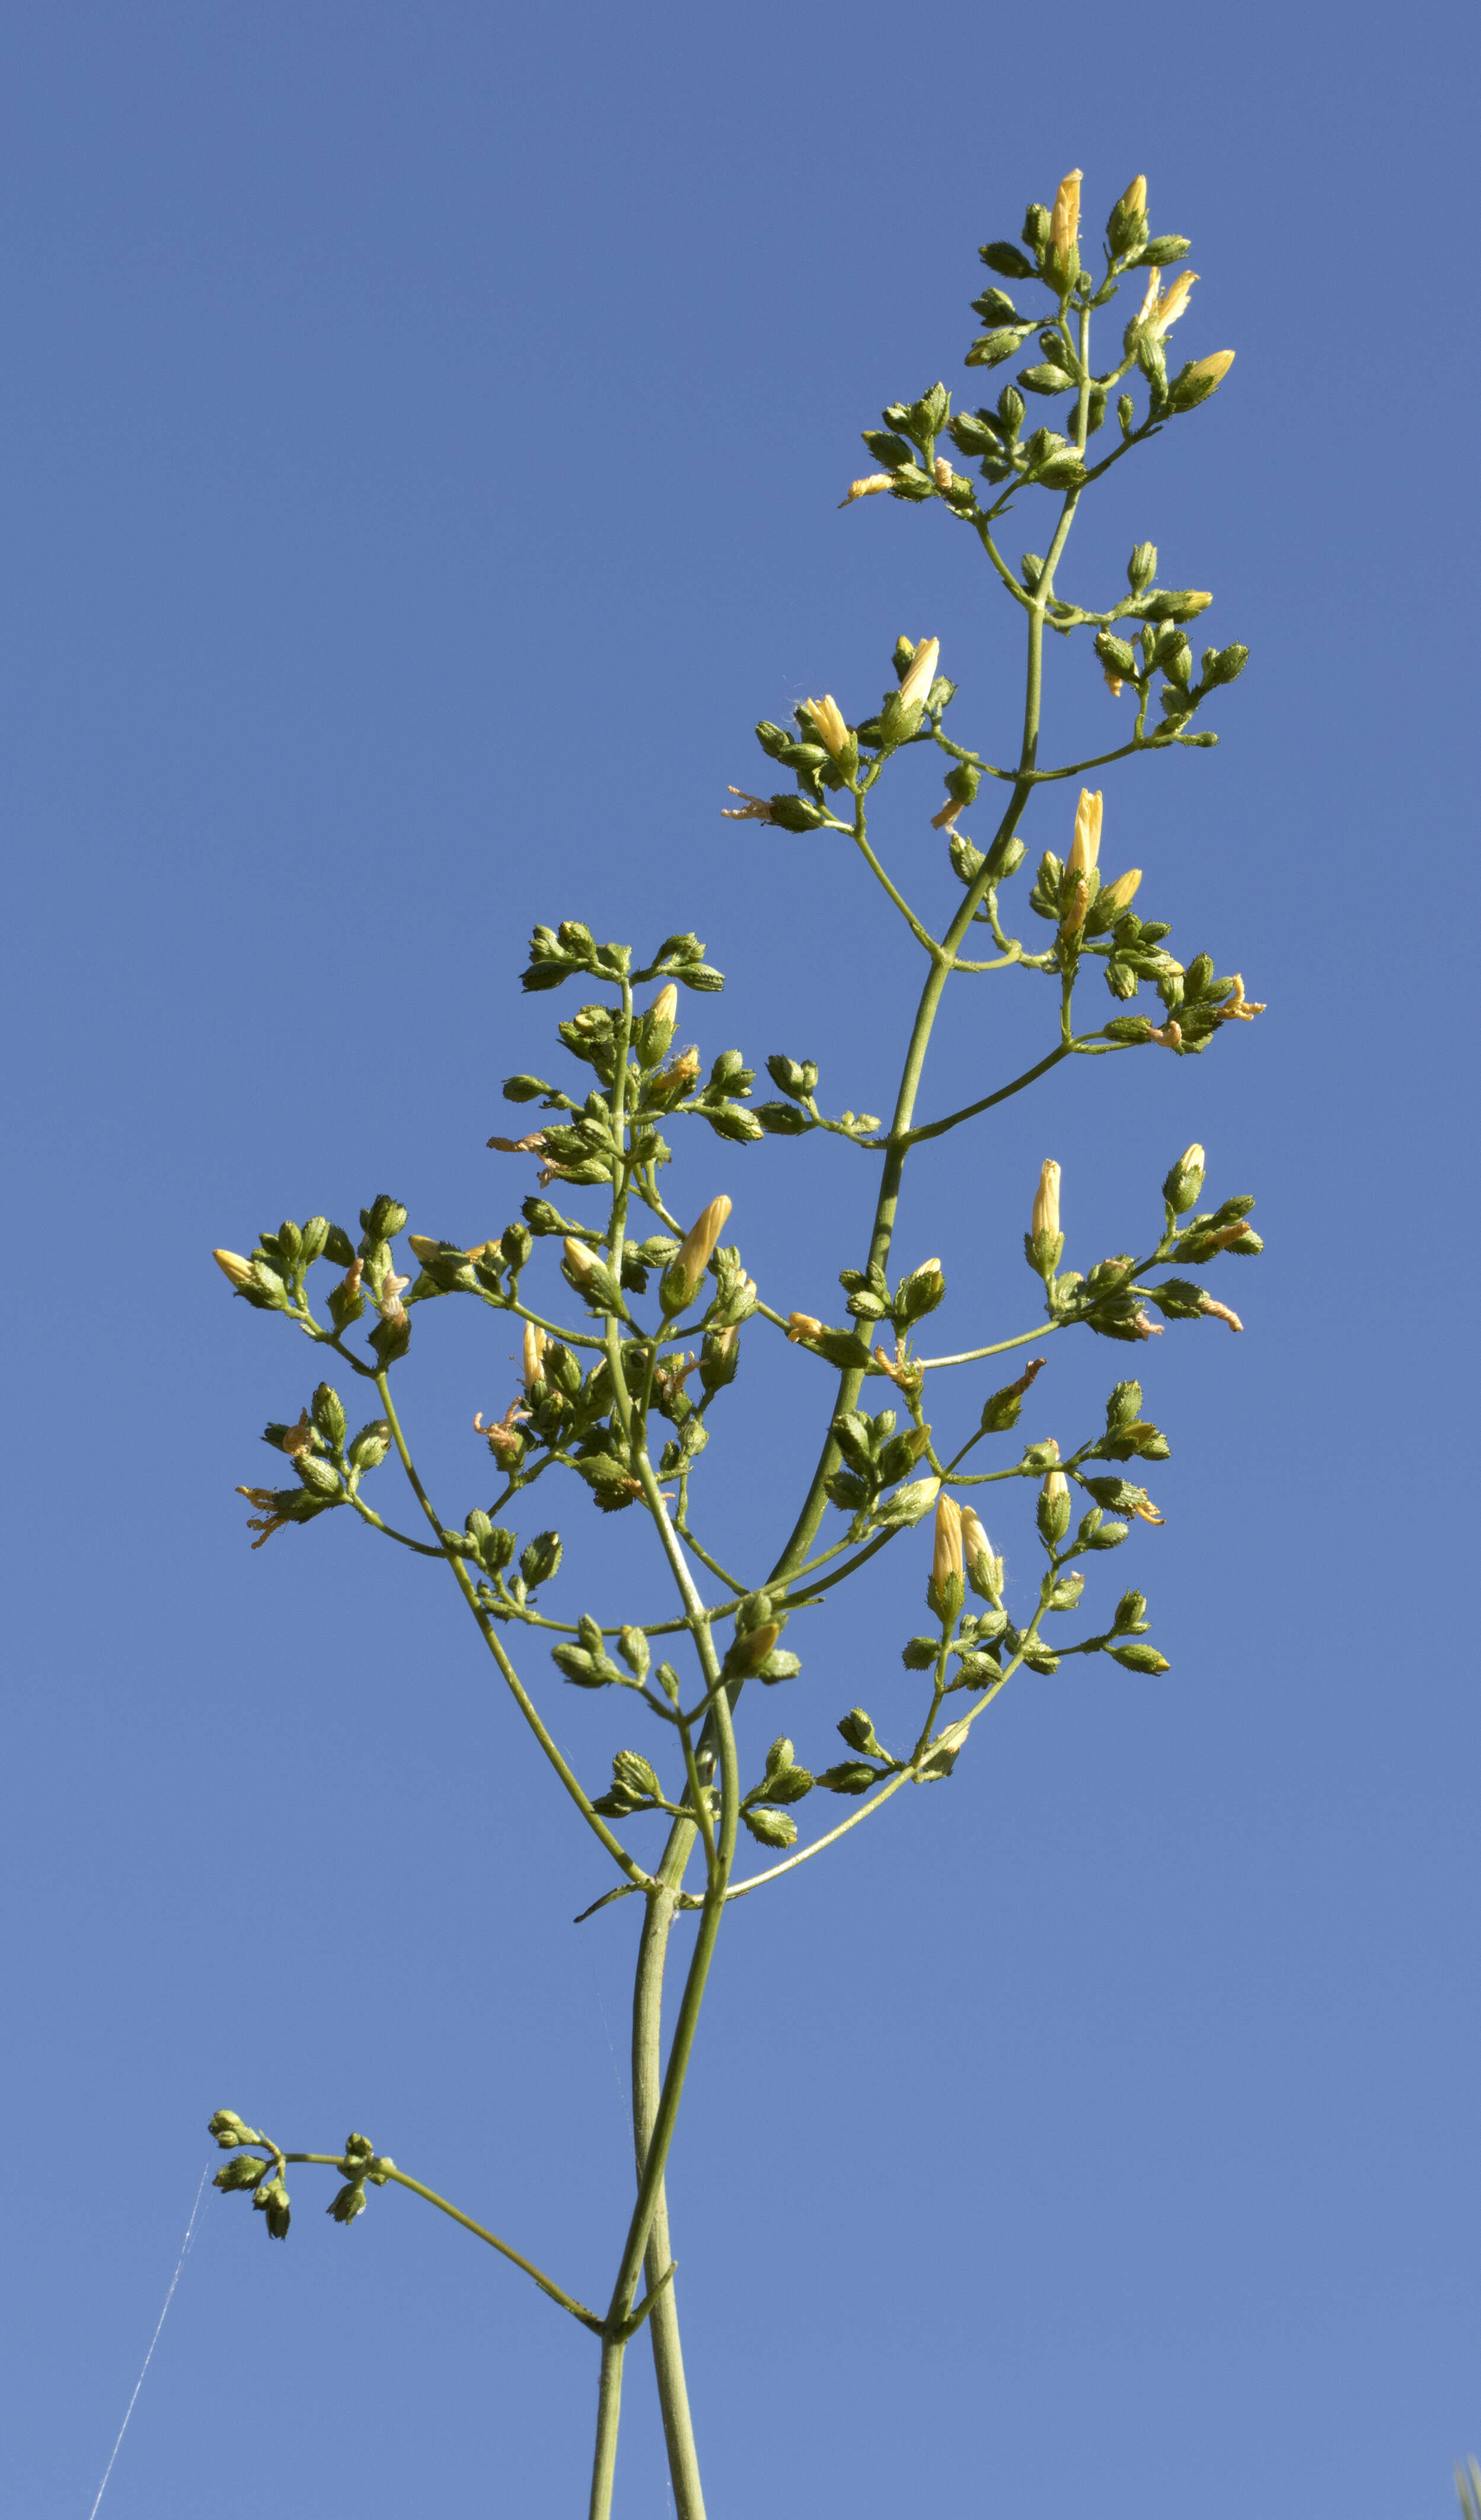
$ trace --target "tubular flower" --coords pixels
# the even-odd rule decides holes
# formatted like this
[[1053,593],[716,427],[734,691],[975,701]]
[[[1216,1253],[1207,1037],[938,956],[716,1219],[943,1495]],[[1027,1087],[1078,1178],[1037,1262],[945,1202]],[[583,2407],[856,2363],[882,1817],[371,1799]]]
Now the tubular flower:
[[1060,1233],[1059,1211],[1060,1166],[1052,1159],[1045,1159],[1031,1213],[1031,1235],[1036,1238],[1044,1234],[1053,1238]]
[[1140,174],[1134,178],[1121,198],[1119,207],[1131,218],[1138,218],[1145,214],[1147,195],[1146,177]]
[[908,709],[924,700],[935,677],[939,653],[939,640],[932,638],[920,642],[916,649],[913,660],[900,686],[899,698],[902,708]]
[[1066,863],[1066,872],[1085,875],[1097,867],[1101,834],[1103,792],[1081,789],[1077,807],[1072,843]]
[[1190,364],[1188,373],[1188,382],[1207,382],[1211,387],[1217,387],[1233,364],[1236,353],[1231,349],[1226,349],[1206,356]]
[[215,1249],[212,1253],[213,1259],[237,1290],[253,1283],[253,1274],[250,1263],[242,1255],[223,1249]]
[[954,832],[957,818],[964,809],[963,801],[948,794],[941,809],[931,819],[931,828]]
[[678,1004],[678,993],[676,985],[670,981],[661,989],[649,1012],[649,1019],[655,1024],[673,1026],[677,1019]]
[[1145,337],[1159,341],[1164,340],[1169,330],[1185,313],[1190,290],[1199,276],[1189,271],[1180,274],[1164,294],[1161,289],[1161,273],[1154,267],[1143,303],[1136,320],[1137,330]]
[[1123,915],[1139,888],[1142,878],[1142,869],[1132,869],[1126,871],[1109,885],[1103,886],[1098,897],[1098,911],[1109,918],[1112,922]]
[[1060,274],[1071,275],[1078,267],[1078,237],[1080,220],[1082,169],[1073,169],[1060,181],[1051,215],[1050,243],[1052,258]]
[[989,1538],[974,1509],[965,1506],[960,1512],[961,1539],[965,1562],[974,1562],[979,1555],[992,1553]]
[[810,698],[805,705],[826,749],[835,760],[848,749],[850,740],[849,731],[831,695],[826,695],[821,700]]
[[596,1265],[595,1256],[585,1243],[573,1238],[566,1237],[562,1245],[563,1257],[572,1282],[584,1285],[591,1278]]
[[1069,907],[1061,919],[1059,932],[1061,940],[1068,944],[1083,928],[1090,903],[1089,888],[1083,875],[1075,886]]
[[547,1335],[539,1326],[527,1321],[523,1328],[522,1350],[522,1366],[524,1389],[527,1394],[536,1380],[543,1377],[544,1362],[548,1344]]
[[939,1591],[952,1576],[962,1579],[964,1575],[963,1521],[961,1510],[949,1495],[942,1493],[936,1501],[932,1567],[932,1580]]
[[842,509],[860,498],[876,495],[893,487],[892,476],[886,472],[880,472],[852,481],[845,499],[838,504]]
[[674,1264],[683,1273],[688,1288],[687,1300],[692,1301],[706,1270],[726,1222],[732,1210],[731,1198],[723,1194],[710,1201],[686,1237]]

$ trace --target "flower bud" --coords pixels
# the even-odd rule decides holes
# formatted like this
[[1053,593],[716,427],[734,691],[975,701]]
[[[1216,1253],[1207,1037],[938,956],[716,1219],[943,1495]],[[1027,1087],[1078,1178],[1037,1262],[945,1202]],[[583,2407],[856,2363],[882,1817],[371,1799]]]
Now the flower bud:
[[[544,1363],[548,1343],[546,1332],[534,1323],[526,1322],[523,1331],[522,1350],[523,1383],[527,1394],[536,1380],[542,1378]],[[567,1243],[566,1248],[568,1253],[571,1246]]]
[[1042,1163],[1040,1182],[1035,1195],[1031,1216],[1031,1235],[1036,1239],[1043,1236],[1052,1240],[1060,1236],[1059,1209],[1060,1166],[1051,1158]]
[[1226,349],[1188,364],[1171,382],[1168,388],[1168,400],[1174,411],[1187,411],[1207,399],[1218,387],[1234,362],[1235,352]]
[[253,1283],[253,1274],[250,1263],[241,1255],[225,1249],[214,1249],[211,1256],[235,1288],[240,1289]]
[[1052,1547],[1064,1537],[1071,1517],[1072,1503],[1068,1482],[1062,1470],[1053,1469],[1046,1475],[1037,1509],[1038,1528],[1044,1541]]
[[678,1313],[694,1300],[733,1205],[729,1197],[722,1194],[709,1203],[688,1234],[674,1261],[665,1272],[660,1285],[660,1302],[665,1313]]
[[899,688],[899,703],[903,711],[924,702],[936,673],[939,652],[939,640],[932,638],[920,642]]
[[671,1045],[678,1012],[678,992],[674,983],[668,983],[660,991],[651,1006],[640,1019],[635,1029],[635,1045],[640,1064],[647,1071],[660,1066]]
[[1205,1151],[1201,1144],[1195,1142],[1189,1146],[1171,1169],[1163,1184],[1163,1196],[1175,1214],[1183,1214],[1194,1206],[1203,1187],[1206,1166]]
[[1081,789],[1077,807],[1072,843],[1066,863],[1067,872],[1084,875],[1097,867],[1101,834],[1103,792]]
[[564,1238],[562,1251],[565,1273],[570,1281],[578,1286],[583,1286],[591,1282],[598,1266],[595,1256],[585,1243],[572,1238]]
[[1125,872],[1111,883],[1102,887],[1097,898],[1098,913],[1109,923],[1113,923],[1126,912],[1140,885],[1143,872],[1139,869],[1132,869]]
[[928,1605],[947,1625],[953,1625],[961,1610],[965,1594],[961,1512],[953,1500],[943,1492],[937,1497],[934,1521],[932,1567],[926,1597]]
[[1078,239],[1080,218],[1082,170],[1074,169],[1060,181],[1050,217],[1049,261],[1055,275],[1064,286],[1072,281],[1079,271]]
[[1106,234],[1112,256],[1116,258],[1134,251],[1146,241],[1146,178],[1138,174],[1112,208],[1107,221]]

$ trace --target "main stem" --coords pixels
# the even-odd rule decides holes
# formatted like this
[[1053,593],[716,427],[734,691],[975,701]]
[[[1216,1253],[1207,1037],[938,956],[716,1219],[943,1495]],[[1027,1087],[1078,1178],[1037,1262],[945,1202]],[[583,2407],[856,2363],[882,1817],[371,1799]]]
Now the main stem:
[[[676,1821],[649,1899],[634,1983],[633,2082],[635,2138],[641,2183],[651,2161],[656,2111],[663,1977],[674,1901],[681,1887],[696,1833],[693,1822]],[[895,1104],[871,1236],[870,1259],[883,1267],[890,1251],[911,1130],[931,1035],[948,977],[990,882],[991,850],[932,960],[916,1014]],[[677,2520],[705,2520],[672,2284],[656,2302],[649,2320]],[[1028,615],[1025,706],[1018,775],[993,843],[994,850],[1013,836],[1034,784],[1041,717],[1044,623],[1054,578],[1075,514],[1076,494],[1067,497]],[[861,1367],[844,1370],[831,1413],[830,1430],[799,1516],[769,1579],[772,1584],[791,1577],[806,1559],[823,1518],[830,1476],[839,1460],[831,1419],[854,1407],[865,1375]],[[648,2239],[647,2279],[651,2288],[668,2264],[666,2209],[660,2169]],[[721,1910],[712,1893],[701,1917],[700,1936],[717,1929]],[[730,1735],[731,1706],[723,1689],[715,1705]],[[607,2389],[606,2354],[603,2370],[604,2405]]]

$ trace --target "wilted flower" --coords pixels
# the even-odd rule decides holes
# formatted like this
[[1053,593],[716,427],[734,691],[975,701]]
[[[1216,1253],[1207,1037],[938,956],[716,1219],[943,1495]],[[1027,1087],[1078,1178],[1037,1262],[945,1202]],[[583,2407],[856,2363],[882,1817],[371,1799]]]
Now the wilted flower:
[[1239,1317],[1232,1310],[1205,1292],[1200,1298],[1199,1309],[1203,1315],[1225,1321],[1234,1331],[1242,1331],[1243,1324]]
[[769,824],[773,819],[770,799],[756,797],[731,784],[728,791],[742,798],[742,803],[738,807],[721,809],[723,818],[740,820],[752,819]]
[[790,1342],[798,1343],[821,1336],[826,1326],[819,1318],[794,1310],[788,1317],[786,1336]]
[[841,509],[861,498],[872,496],[890,489],[893,485],[892,475],[887,472],[880,472],[854,480],[850,485],[846,497],[839,505]]
[[1216,1011],[1219,1020],[1250,1020],[1267,1010],[1266,1003],[1246,1001],[1242,975],[1235,973],[1234,977],[1234,995]]

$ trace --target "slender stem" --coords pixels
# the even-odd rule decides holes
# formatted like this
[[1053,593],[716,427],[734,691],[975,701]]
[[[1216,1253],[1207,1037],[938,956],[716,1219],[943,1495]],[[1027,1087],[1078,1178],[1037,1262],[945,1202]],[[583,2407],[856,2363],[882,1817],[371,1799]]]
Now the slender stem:
[[[596,1810],[547,1730],[494,1630],[492,1622],[479,1605],[474,1586],[459,1555],[444,1548],[443,1552],[488,1647],[530,1729],[566,1790],[601,1842],[635,1885],[647,1889],[650,1879]],[[374,1377],[403,1468],[431,1527],[440,1539],[442,1526],[412,1461],[391,1396],[384,1369]]]
[[619,2426],[625,2341],[608,2337],[604,2340],[600,2374],[598,2418],[588,2520],[609,2520]]
[[[487,2228],[422,2182],[379,2158],[376,2167],[379,2175],[428,2202],[525,2272],[547,2296],[599,2335],[603,2333],[603,2318],[559,2286],[536,2266]],[[285,2162],[329,2166],[345,2174],[349,2165],[337,2154],[288,2151],[277,2156]]]

